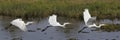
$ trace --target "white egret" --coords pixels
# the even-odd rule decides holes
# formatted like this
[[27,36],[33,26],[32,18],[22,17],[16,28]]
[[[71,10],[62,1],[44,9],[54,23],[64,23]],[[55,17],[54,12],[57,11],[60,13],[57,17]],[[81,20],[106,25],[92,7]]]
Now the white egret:
[[84,13],[83,11],[83,16],[85,24],[87,27],[85,27],[78,32],[80,32],[86,28],[88,27],[89,28],[95,27],[96,28],[101,28],[99,27],[106,25],[104,24],[100,24],[98,27],[95,23],[96,17],[91,17],[91,16],[88,9],[85,9]]
[[44,30],[43,28],[42,32],[46,30],[48,27],[57,26],[64,28],[66,27],[64,26],[71,23],[68,22],[63,24],[63,25],[58,22],[57,21],[57,15],[52,14],[54,15],[50,16],[48,21],[49,21],[50,26],[47,26]]
[[26,25],[28,25],[34,22],[30,22],[24,23],[26,22],[22,21],[23,20],[19,18],[17,19],[16,19],[11,22],[10,23],[15,26],[19,28],[23,31],[27,31]]

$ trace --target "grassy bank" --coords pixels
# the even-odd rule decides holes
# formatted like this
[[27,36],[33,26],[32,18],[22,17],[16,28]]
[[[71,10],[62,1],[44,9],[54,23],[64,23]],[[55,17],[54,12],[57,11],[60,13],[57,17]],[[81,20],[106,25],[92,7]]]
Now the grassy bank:
[[90,12],[93,16],[97,16],[99,18],[110,18],[108,19],[120,18],[120,4],[119,6],[120,2],[119,2],[120,0],[0,0],[0,15],[14,17],[19,17],[26,18],[31,17],[29,18],[42,17],[40,18],[46,17],[52,14],[57,14],[57,15],[66,17],[71,18],[80,18],[78,19],[82,18],[82,13],[84,10],[84,8],[88,8],[90,11]]
[[120,25],[110,24],[108,25],[102,26],[101,29],[103,31],[112,32],[117,31],[115,32],[120,31]]

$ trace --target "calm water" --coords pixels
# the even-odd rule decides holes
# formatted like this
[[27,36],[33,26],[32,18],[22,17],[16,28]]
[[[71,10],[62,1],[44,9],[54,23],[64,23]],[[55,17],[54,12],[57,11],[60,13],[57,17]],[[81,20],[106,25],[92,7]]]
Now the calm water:
[[[60,17],[58,21],[62,24],[64,22],[69,22],[69,20],[72,24],[71,25],[67,25],[65,29],[60,27],[51,27],[46,30],[47,31],[41,32],[41,29],[44,29],[48,24],[49,26],[48,19],[49,18],[46,18],[36,22],[36,23],[29,25],[27,27],[29,31],[25,32],[22,31],[18,29],[14,28],[12,28],[17,31],[9,31],[13,29],[11,28],[9,30],[5,30],[5,26],[6,28],[8,26],[10,21],[14,19],[5,19],[1,18],[0,21],[0,40],[120,40],[120,32],[109,32],[95,31],[90,31],[90,29],[86,29],[82,31],[88,32],[90,33],[78,33],[79,30],[84,26],[84,22],[72,19],[66,19],[68,20],[61,18]],[[100,23],[115,24],[120,24],[120,20],[119,22],[117,19],[113,21],[106,19],[105,20],[101,20]]]

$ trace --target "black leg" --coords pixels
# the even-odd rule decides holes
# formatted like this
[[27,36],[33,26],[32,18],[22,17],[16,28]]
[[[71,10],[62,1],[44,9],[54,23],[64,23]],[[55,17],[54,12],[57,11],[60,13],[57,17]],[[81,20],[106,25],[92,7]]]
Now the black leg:
[[84,27],[79,31],[77,32],[79,33],[83,31],[81,30],[83,30],[88,27]]
[[8,27],[5,27],[5,29],[9,29],[12,25],[11,23]]
[[52,26],[48,26],[41,31],[42,32],[44,32],[46,30],[48,30],[46,29]]
[[13,24],[8,25],[11,27],[12,25]]

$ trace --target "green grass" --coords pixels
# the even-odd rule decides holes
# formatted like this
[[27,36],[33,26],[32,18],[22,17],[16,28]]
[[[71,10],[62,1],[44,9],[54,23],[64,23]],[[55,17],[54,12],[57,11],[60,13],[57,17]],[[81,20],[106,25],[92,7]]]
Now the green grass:
[[120,25],[110,24],[108,25],[106,25],[101,27],[101,30],[109,32],[120,31]]
[[91,11],[90,12],[93,16],[97,16],[99,18],[97,19],[107,18],[112,19],[116,18],[120,18],[120,7],[119,3],[120,4],[119,0],[0,0],[0,15],[4,16],[17,17],[28,18],[32,18],[41,17],[39,18],[47,17],[52,14],[58,14],[56,15],[70,18],[74,18],[81,19],[82,17],[82,12],[83,12],[85,8],[87,8]]

